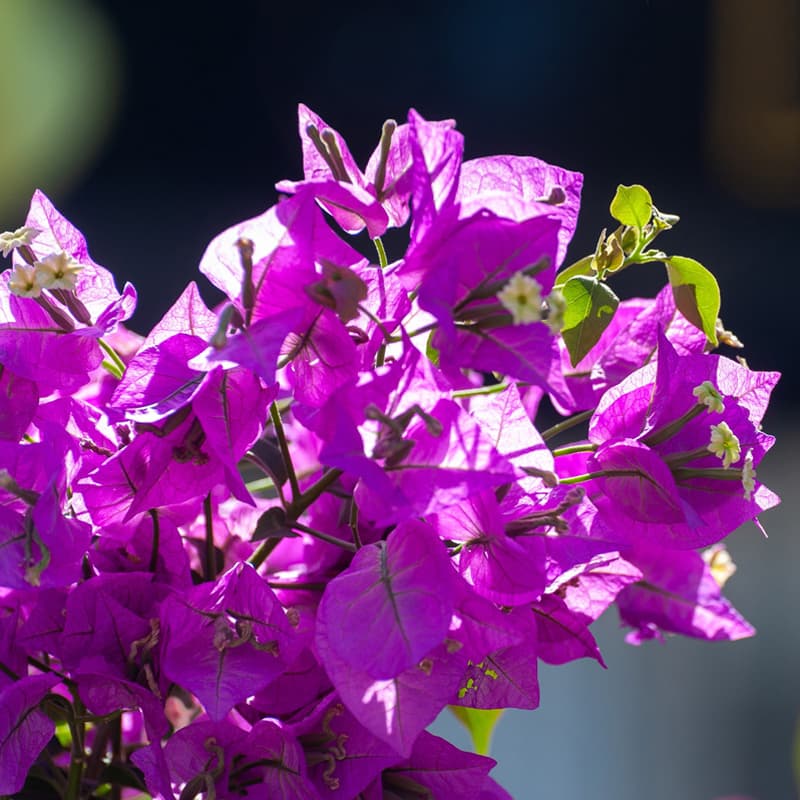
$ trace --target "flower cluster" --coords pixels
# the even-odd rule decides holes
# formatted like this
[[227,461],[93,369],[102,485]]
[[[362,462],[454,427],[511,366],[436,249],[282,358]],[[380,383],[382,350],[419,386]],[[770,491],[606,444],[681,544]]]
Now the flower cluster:
[[[559,665],[584,656],[604,663],[589,626],[614,603],[634,643],[671,632],[707,639],[737,639],[754,631],[720,593],[733,566],[720,542],[736,527],[778,502],[754,471],[773,441],[760,426],[777,374],[751,371],[743,362],[709,352],[718,342],[737,343],[720,325],[717,284],[701,264],[649,247],[677,218],[658,212],[643,187],[620,187],[610,210],[620,224],[588,257],[561,269],[578,216],[582,176],[529,157],[500,156],[463,161],[463,140],[452,121],[430,122],[411,110],[406,124],[384,123],[378,146],[362,172],[341,136],[307,108],[299,107],[304,180],[279,182],[279,203],[222,233],[209,244],[199,268],[228,300],[209,310],[193,282],[144,339],[126,328],[137,295],[90,258],[84,237],[37,191],[23,227],[0,237],[11,267],[0,276],[0,795],[47,785],[52,796],[78,798],[128,786],[161,798],[507,798],[489,774],[494,760],[458,750],[425,729],[447,705],[470,709],[535,708],[539,702],[537,660]],[[607,281],[624,267],[656,260],[667,265],[668,285],[655,299],[617,300]],[[380,236],[408,225],[408,246],[401,258],[389,264]],[[544,399],[565,418],[545,429],[538,406]],[[355,247],[371,240],[377,251],[377,265]],[[574,442],[563,437],[589,422]]]

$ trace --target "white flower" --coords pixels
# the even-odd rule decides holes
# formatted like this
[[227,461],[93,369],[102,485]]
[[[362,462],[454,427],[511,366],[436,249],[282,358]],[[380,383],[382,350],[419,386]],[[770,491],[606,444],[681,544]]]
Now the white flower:
[[541,288],[537,281],[531,277],[525,275],[521,272],[516,272],[498,294],[497,298],[501,303],[511,314],[515,325],[536,322],[542,319],[542,305]]
[[755,489],[755,482],[756,472],[753,466],[753,458],[752,451],[750,448],[746,453],[742,471],[742,483],[744,490],[744,499],[749,501],[752,497],[752,494]]
[[729,578],[735,573],[737,568],[729,553],[723,544],[716,544],[701,553],[703,559],[708,566],[714,579],[721,589]]
[[41,294],[41,290],[35,279],[35,271],[34,267],[24,264],[19,265],[15,265],[8,283],[9,288],[12,293],[18,296],[35,298]]
[[547,302],[549,311],[546,323],[553,334],[558,334],[562,330],[564,323],[564,315],[567,307],[566,302],[561,292],[557,290],[553,290],[547,298]]
[[726,469],[733,463],[739,460],[741,454],[740,443],[738,439],[726,422],[722,422],[717,425],[710,426],[711,434],[711,439],[707,448],[710,452],[719,457],[723,460],[723,465]]
[[697,398],[699,403],[708,407],[709,411],[721,413],[726,409],[721,395],[710,381],[706,380],[693,389],[693,395]]
[[60,253],[50,255],[34,264],[36,282],[40,288],[74,290],[76,285],[76,279],[78,274],[83,267],[65,252],[61,251]]
[[7,231],[0,234],[0,250],[5,258],[15,249],[20,247],[28,245],[42,232],[36,228],[24,226],[13,231]]

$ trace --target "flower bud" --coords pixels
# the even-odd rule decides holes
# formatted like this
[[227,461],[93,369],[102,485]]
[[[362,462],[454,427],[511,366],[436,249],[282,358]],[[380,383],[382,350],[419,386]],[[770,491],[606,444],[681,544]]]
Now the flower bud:
[[701,552],[701,555],[708,566],[717,584],[722,588],[729,578],[735,573],[737,568],[725,546],[721,544],[717,544]]

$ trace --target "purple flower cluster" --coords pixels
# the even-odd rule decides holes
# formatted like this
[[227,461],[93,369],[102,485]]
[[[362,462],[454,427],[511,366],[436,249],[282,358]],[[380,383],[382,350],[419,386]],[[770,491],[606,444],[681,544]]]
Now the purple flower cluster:
[[[412,110],[406,124],[385,123],[378,146],[362,172],[340,135],[305,106],[299,108],[305,179],[277,184],[284,197],[267,211],[224,232],[210,243],[199,268],[228,298],[218,309],[207,309],[193,282],[144,339],[125,328],[137,300],[130,284],[119,293],[109,272],[90,258],[84,237],[37,191],[23,228],[0,236],[11,267],[0,276],[0,795],[47,784],[55,795],[74,798],[126,785],[160,798],[507,798],[489,773],[494,760],[458,750],[425,729],[447,705],[472,709],[537,708],[537,660],[559,665],[585,656],[604,663],[589,626],[614,603],[634,643],[671,632],[707,639],[738,639],[754,632],[720,592],[731,565],[720,540],[779,499],[756,479],[755,468],[774,441],[760,426],[776,377],[710,351],[717,311],[704,300],[716,286],[697,262],[643,248],[675,219],[659,213],[636,187],[615,199],[619,230],[601,238],[596,254],[559,273],[578,216],[582,176],[529,157],[463,158],[463,140],[452,121],[429,122]],[[618,302],[604,280],[629,263],[664,260],[670,283],[655,299]],[[380,236],[409,223],[407,250],[389,264]],[[535,420],[544,397],[565,419],[545,430]],[[586,436],[555,446],[551,442],[588,420]],[[353,246],[371,240],[379,253],[376,265]]]

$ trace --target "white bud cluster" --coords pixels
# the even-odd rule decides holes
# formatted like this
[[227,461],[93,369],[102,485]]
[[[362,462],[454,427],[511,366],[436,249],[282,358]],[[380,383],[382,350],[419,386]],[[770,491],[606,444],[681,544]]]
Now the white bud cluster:
[[42,289],[72,291],[76,289],[77,277],[83,266],[64,251],[49,255],[31,265],[27,264],[18,264],[13,267],[9,283],[9,290],[17,296],[34,298],[40,296]]
[[8,257],[11,252],[16,249],[23,246],[29,246],[32,242],[42,231],[32,227],[24,226],[13,231],[7,231],[0,234],[0,251],[4,257]]

